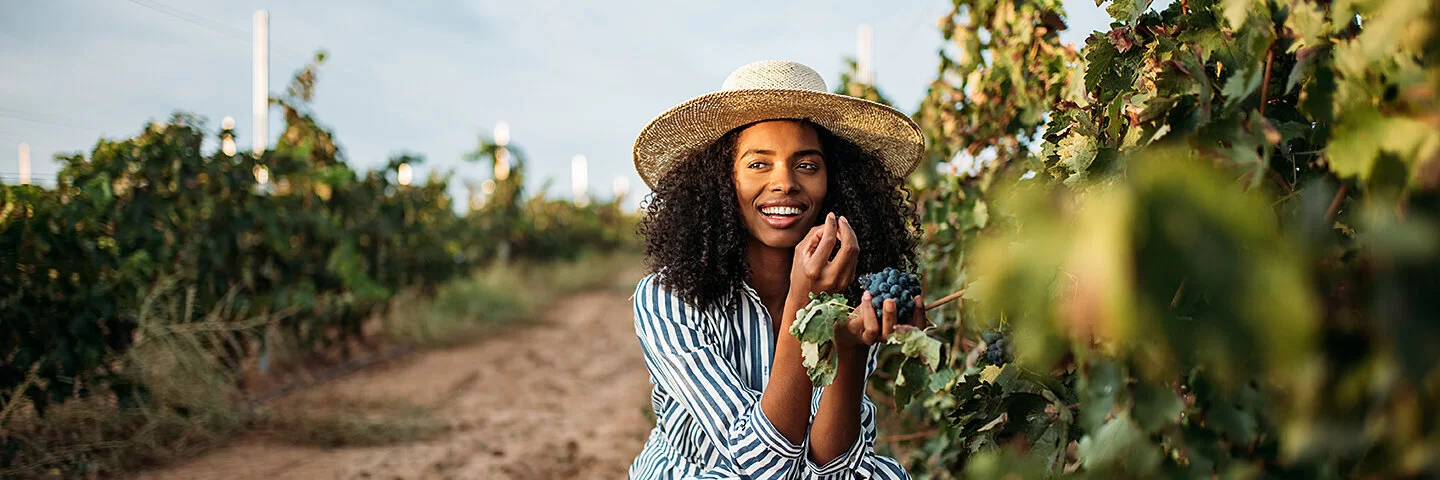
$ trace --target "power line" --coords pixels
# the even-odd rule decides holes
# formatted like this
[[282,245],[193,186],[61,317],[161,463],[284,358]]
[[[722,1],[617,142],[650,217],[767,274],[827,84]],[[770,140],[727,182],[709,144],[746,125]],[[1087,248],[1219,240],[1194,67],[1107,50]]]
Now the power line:
[[132,3],[212,31],[243,42],[249,42],[244,32],[219,22],[213,21],[171,6],[147,0],[128,0]]
[[[151,0],[127,0],[132,3],[212,31],[235,40],[248,43],[252,40],[245,30],[189,12],[179,8]],[[272,49],[290,60],[305,63],[310,56],[300,54],[290,49],[274,45],[272,40]]]
[[73,123],[66,119],[57,116],[24,111],[15,109],[0,107],[0,118],[6,118],[40,124],[84,130],[101,130],[92,126],[84,126]]

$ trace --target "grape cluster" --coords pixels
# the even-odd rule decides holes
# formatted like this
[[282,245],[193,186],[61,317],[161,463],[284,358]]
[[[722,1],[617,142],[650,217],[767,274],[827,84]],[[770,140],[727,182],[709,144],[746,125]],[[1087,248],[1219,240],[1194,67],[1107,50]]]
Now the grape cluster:
[[860,283],[872,296],[872,305],[878,316],[883,314],[883,303],[885,299],[892,299],[896,300],[898,319],[902,321],[908,321],[915,306],[913,299],[921,293],[920,283],[918,277],[912,273],[887,267],[883,271],[866,275],[860,279]]
[[982,333],[982,338],[987,345],[985,353],[985,357],[988,362],[994,365],[1002,365],[1008,363],[1013,357],[1013,345],[1009,340],[1005,333],[999,330],[995,330]]

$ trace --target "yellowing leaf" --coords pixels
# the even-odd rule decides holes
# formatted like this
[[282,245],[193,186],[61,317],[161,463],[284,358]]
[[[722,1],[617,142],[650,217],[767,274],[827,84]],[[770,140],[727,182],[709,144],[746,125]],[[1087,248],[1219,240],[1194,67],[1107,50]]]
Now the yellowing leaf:
[[832,382],[837,369],[838,359],[834,354],[834,331],[837,324],[848,319],[853,310],[842,295],[826,293],[819,295],[811,295],[811,302],[797,312],[796,319],[791,325],[789,332],[801,342],[803,363],[807,368],[807,372],[815,386],[820,387],[828,385]]
[[993,383],[997,377],[1001,374],[1003,368],[995,365],[988,365],[980,372],[980,379],[985,382],[989,382]]
[[888,344],[901,346],[901,351],[906,357],[919,359],[933,372],[939,369],[942,343],[927,335],[924,330],[910,325],[897,325],[894,332],[887,341]]
[[1098,152],[1098,144],[1095,137],[1084,135],[1080,132],[1073,131],[1059,142],[1058,154],[1060,159],[1058,164],[1071,171],[1071,176],[1067,181],[1084,178],[1086,172],[1094,161]]
[[1245,22],[1248,18],[1251,7],[1255,4],[1255,0],[1222,0],[1223,14],[1230,27],[1238,30]]
[[1303,48],[1325,44],[1326,24],[1325,13],[1323,9],[1309,2],[1302,1],[1292,4],[1292,9],[1285,22],[1285,26],[1297,40],[1288,47],[1287,53],[1293,53]]

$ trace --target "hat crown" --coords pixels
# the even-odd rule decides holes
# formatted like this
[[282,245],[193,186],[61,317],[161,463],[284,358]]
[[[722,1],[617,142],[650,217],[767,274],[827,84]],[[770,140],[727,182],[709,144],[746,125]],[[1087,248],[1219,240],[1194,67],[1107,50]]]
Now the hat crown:
[[722,84],[721,91],[763,89],[807,90],[824,92],[829,91],[822,77],[813,69],[803,64],[790,61],[761,61],[742,66],[730,74]]

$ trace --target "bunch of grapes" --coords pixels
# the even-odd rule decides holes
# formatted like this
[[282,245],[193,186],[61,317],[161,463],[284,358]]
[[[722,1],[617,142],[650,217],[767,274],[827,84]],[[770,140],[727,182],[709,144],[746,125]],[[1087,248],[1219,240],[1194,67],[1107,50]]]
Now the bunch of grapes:
[[878,316],[883,314],[883,303],[885,299],[892,299],[896,301],[898,318],[905,322],[911,317],[915,305],[913,299],[921,293],[919,278],[912,273],[886,267],[883,271],[866,275],[860,278],[860,284],[872,295],[872,305]]
[[1008,363],[1013,357],[1013,345],[1009,340],[1005,333],[999,330],[995,330],[982,333],[982,338],[987,345],[985,353],[985,357],[988,362],[994,365],[1002,365]]

